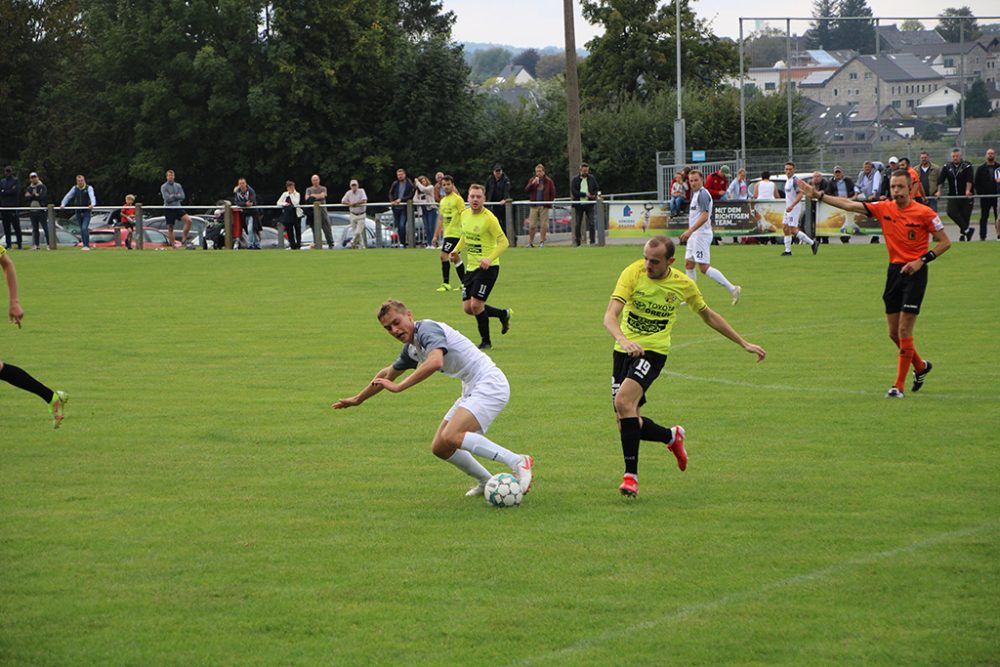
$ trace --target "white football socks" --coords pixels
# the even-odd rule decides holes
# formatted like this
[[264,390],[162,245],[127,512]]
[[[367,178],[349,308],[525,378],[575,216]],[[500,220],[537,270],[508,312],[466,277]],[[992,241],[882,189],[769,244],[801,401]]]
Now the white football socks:
[[693,269],[685,269],[686,274],[691,280],[696,281],[697,279],[697,274],[696,269],[692,268]]
[[796,235],[796,238],[802,243],[809,246],[813,245],[813,240],[801,230],[799,230]]
[[734,286],[719,270],[711,266],[705,273],[705,275],[727,289],[731,293],[735,290]]
[[520,464],[522,457],[499,445],[493,442],[481,434],[471,432],[467,432],[464,437],[461,448],[479,457],[495,461],[500,461],[505,464],[513,470],[516,466]]
[[458,448],[450,458],[446,459],[447,462],[457,467],[470,476],[480,481],[485,481],[491,477],[490,472],[483,466],[468,452]]
[[791,252],[792,236],[785,235],[783,239],[784,243],[785,252]]

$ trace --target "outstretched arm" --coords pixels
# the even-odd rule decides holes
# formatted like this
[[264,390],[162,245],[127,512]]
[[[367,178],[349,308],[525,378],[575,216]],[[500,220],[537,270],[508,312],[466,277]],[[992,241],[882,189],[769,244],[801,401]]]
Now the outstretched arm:
[[342,409],[359,406],[363,402],[381,391],[383,387],[375,381],[382,379],[393,380],[402,373],[390,365],[377,373],[374,379],[353,397],[340,399],[331,406],[334,409]]
[[428,352],[427,357],[408,377],[398,384],[393,382],[393,377],[386,378],[376,377],[371,384],[395,393],[399,393],[426,379],[443,368],[444,352],[442,348],[438,348]]
[[842,197],[828,195],[818,190],[809,183],[799,180],[798,184],[799,192],[806,196],[820,201],[849,212],[868,214],[868,211],[862,202]]
[[758,362],[762,361],[766,355],[765,350],[759,346],[746,341],[723,317],[708,307],[705,307],[699,314],[706,324],[724,336],[742,347],[745,351],[755,354]]

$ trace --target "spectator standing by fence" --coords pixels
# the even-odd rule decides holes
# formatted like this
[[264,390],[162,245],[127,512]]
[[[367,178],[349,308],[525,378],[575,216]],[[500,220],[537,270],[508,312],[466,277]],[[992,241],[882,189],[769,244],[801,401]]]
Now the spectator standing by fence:
[[424,229],[424,244],[426,248],[433,248],[432,240],[436,226],[438,211],[435,202],[434,185],[432,185],[428,177],[424,175],[421,175],[413,182],[417,192],[414,197],[414,203],[420,205]]
[[873,201],[877,200],[880,191],[882,179],[882,174],[872,161],[869,160],[864,162],[862,170],[859,173],[856,182],[856,189],[863,197],[864,201]]
[[29,208],[29,213],[32,229],[32,250],[38,250],[43,236],[47,246],[48,242],[47,215],[45,210],[48,205],[48,188],[40,179],[36,172],[32,172],[29,176],[29,183],[23,196]]
[[504,171],[501,163],[495,163],[491,174],[487,177],[485,185],[486,201],[491,204],[488,208],[498,220],[502,229],[506,230],[506,202],[511,199],[511,181]]
[[81,250],[90,250],[89,241],[89,228],[92,209],[96,204],[96,196],[93,187],[87,184],[83,175],[77,175],[75,185],[67,193],[61,201],[60,207],[64,209],[67,205],[79,208],[74,214],[80,226],[80,231],[82,246]]
[[[246,179],[240,177],[233,192],[233,204],[240,209],[242,216],[242,223],[246,231],[248,249],[260,249],[260,243],[258,233],[261,228],[254,208],[256,204],[256,191],[248,185]],[[238,238],[233,241],[238,245]]]
[[962,158],[962,154],[960,148],[953,148],[951,154],[951,161],[942,168],[937,187],[937,196],[941,196],[942,185],[947,184],[947,195],[951,198],[947,200],[946,210],[949,218],[960,228],[960,241],[970,241],[974,232],[970,225],[973,203],[972,195],[974,178],[972,164]]
[[907,171],[911,178],[911,198],[921,204],[926,205],[927,199],[925,190],[923,189],[917,172],[910,164],[909,158],[904,157],[900,159],[899,168]]
[[704,182],[704,187],[712,197],[713,201],[720,201],[725,194],[729,186],[730,168],[726,165],[722,165],[718,170],[707,177]]
[[415,193],[413,182],[408,179],[404,169],[398,168],[396,174],[396,179],[389,188],[389,200],[393,205],[392,209],[399,242],[402,247],[407,247],[406,233],[408,213],[406,203],[413,200]]
[[14,208],[19,204],[20,182],[14,175],[12,166],[5,166],[4,171],[4,177],[0,181],[0,205],[4,210],[0,211],[5,237],[5,244],[7,249],[11,249],[15,236],[18,249],[23,249],[23,240],[17,212]]
[[737,172],[737,176],[730,184],[723,198],[730,201],[745,201],[749,200],[750,196],[749,186],[746,169],[740,168]]
[[980,206],[981,210],[980,223],[980,240],[986,241],[990,210],[992,210],[995,222],[1000,223],[1000,217],[998,217],[997,195],[1000,184],[1000,165],[996,161],[996,152],[992,148],[987,150],[984,163],[977,168],[974,179],[975,192],[980,196]]
[[134,234],[136,210],[135,203],[135,196],[132,194],[127,194],[124,200],[124,204],[120,210],[120,217],[121,225],[127,232],[125,240],[125,246],[127,250],[131,249]]
[[[305,203],[310,205],[317,204],[321,205],[320,214],[320,219],[322,231],[327,243],[328,248],[332,250],[335,246],[328,211],[321,207],[327,203],[327,188],[321,184],[319,175],[315,174],[311,176],[311,186],[306,189],[305,196]],[[317,248],[322,248],[322,244],[319,238],[314,238],[313,246]],[[314,216],[314,211],[309,214]]]
[[[556,194],[555,182],[545,174],[544,164],[539,163],[535,168],[535,174],[528,182],[524,189],[529,195],[529,199],[534,202],[550,202],[554,201]],[[549,216],[552,206],[551,204],[531,206],[529,212],[529,247],[534,247],[534,238],[537,225],[540,229],[540,247],[544,247],[547,232]]]
[[286,192],[279,197],[277,204],[280,208],[281,214],[280,221],[286,232],[289,243],[289,249],[298,250],[301,246],[301,232],[300,219],[303,213],[298,207],[300,200],[300,195],[297,191],[294,181],[288,180],[286,184]]
[[[594,217],[595,207],[593,203],[574,204],[573,233],[573,246],[579,246],[583,244],[583,235],[586,230],[590,245],[595,245],[595,235],[596,231]],[[593,202],[599,194],[599,186],[595,176],[590,173],[588,163],[582,163],[579,170],[579,175],[573,178],[571,182],[571,195],[574,200]],[[586,226],[583,225],[586,218]]]
[[164,212],[168,238],[171,246],[175,246],[174,227],[178,219],[184,223],[180,244],[185,244],[192,224],[192,219],[181,206],[186,197],[183,187],[175,181],[175,172],[171,169],[167,169],[165,176],[166,180],[161,186],[160,191],[165,207]]
[[890,193],[890,179],[893,172],[898,169],[899,161],[897,157],[893,156],[888,159],[888,166],[883,171],[878,193],[878,200],[887,200],[891,198]]
[[935,192],[940,175],[940,167],[932,163],[927,151],[921,151],[919,155],[919,164],[916,170],[922,188],[928,197],[926,204],[936,212],[937,210],[937,199],[930,195]]
[[343,197],[341,203],[348,206],[352,235],[352,249],[367,248],[366,225],[366,212],[367,196],[364,189],[360,189],[358,180],[352,179],[349,185],[349,189]]
[[[435,201],[439,204],[447,194],[444,184],[444,173],[439,171],[435,174],[434,193]],[[441,218],[440,205],[437,210],[438,213],[435,227],[431,239],[431,248],[437,248],[438,244],[442,237],[443,224]]]

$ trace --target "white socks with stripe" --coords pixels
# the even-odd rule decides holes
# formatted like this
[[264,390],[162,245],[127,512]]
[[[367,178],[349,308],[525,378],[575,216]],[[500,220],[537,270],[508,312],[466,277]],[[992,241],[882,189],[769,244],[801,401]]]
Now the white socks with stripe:
[[499,445],[493,442],[481,434],[470,432],[466,432],[461,447],[464,450],[479,457],[495,461],[500,461],[505,464],[513,470],[521,462],[522,457]]
[[705,273],[705,275],[727,289],[731,294],[735,288],[729,280],[717,269],[711,266]]
[[475,459],[469,452],[459,449],[449,458],[446,461],[457,467],[465,473],[481,482],[491,478],[490,472]]

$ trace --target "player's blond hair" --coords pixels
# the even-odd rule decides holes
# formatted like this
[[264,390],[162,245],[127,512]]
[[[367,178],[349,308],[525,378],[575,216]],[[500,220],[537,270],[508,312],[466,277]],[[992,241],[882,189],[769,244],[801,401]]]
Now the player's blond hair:
[[400,301],[393,299],[389,299],[381,304],[377,314],[377,318],[380,322],[384,316],[391,311],[394,311],[400,313],[406,313],[409,309]]
[[484,193],[485,195],[485,187],[482,185],[475,183],[469,185],[468,189],[469,191],[476,190],[477,190]]

